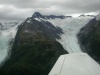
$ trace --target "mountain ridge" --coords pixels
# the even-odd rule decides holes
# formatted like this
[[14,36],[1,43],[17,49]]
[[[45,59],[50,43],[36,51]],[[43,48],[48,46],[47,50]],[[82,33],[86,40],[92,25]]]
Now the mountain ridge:
[[63,32],[61,28],[60,27],[56,27],[51,24],[50,22],[46,21],[40,21],[36,20],[32,17],[31,17],[29,18],[28,18],[18,26],[18,30],[12,47],[11,50],[11,55],[10,57],[4,64],[0,69],[0,74],[3,75],[9,75],[7,74],[12,75],[48,75],[48,74],[59,57],[59,56],[63,54],[67,54],[68,52],[64,50],[64,49],[61,44],[57,41],[56,40],[56,39],[60,39],[60,34],[63,34]]
[[82,28],[81,29],[77,36],[78,36],[78,39],[82,50],[87,53],[94,59],[99,63],[100,63],[100,38],[99,40],[100,36],[99,34],[100,30],[100,21],[99,17],[97,21],[97,18],[98,16],[94,18],[87,23],[86,26],[85,26]]
[[72,16],[67,16],[61,15],[55,16],[57,15],[43,15],[38,12],[35,12],[32,16],[33,18],[37,18],[48,19],[54,19],[58,18],[61,19],[68,18],[72,18]]

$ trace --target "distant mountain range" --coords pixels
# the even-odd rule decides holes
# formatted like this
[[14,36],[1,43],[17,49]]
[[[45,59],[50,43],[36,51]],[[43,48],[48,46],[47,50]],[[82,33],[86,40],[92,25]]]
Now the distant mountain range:
[[96,17],[96,15],[86,15],[82,14],[78,17]]
[[[69,18],[73,18],[73,16],[69,16],[59,15],[58,16],[54,15],[42,15],[38,12],[35,12],[32,16],[33,18],[46,19],[62,19]],[[78,17],[96,17],[96,15],[86,15],[82,14]]]
[[20,23],[21,22],[14,21],[10,20],[12,21],[3,21],[5,22],[0,21],[0,30],[5,30],[10,28]]
[[59,15],[61,16],[49,15],[42,15],[38,12],[35,12],[32,16],[33,18],[37,18],[48,19],[57,19],[55,18],[61,19],[68,18],[72,18],[72,16],[67,16]]

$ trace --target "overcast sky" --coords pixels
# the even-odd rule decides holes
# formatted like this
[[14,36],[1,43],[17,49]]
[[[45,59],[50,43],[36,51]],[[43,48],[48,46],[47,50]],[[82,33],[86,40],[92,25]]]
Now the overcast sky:
[[26,18],[31,16],[35,11],[37,11],[43,14],[47,14],[62,15],[70,15],[77,14],[90,13],[99,12],[100,8],[100,0],[0,0],[0,19],[26,19]]

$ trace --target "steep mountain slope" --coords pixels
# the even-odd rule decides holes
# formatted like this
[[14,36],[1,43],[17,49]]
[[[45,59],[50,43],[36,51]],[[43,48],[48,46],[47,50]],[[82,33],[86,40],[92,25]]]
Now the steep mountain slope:
[[48,75],[49,72],[60,55],[65,54],[68,52],[66,51],[65,51],[60,43],[56,41],[56,39],[60,39],[60,34],[62,34],[63,33],[61,29],[58,27],[53,26],[50,22],[46,21],[42,21],[40,22],[36,20],[32,17],[27,19],[18,27],[18,29],[15,39],[12,49],[12,52],[10,57],[6,62],[2,68],[0,70],[0,74],[3,75],[9,75],[7,74],[12,75]]
[[92,57],[99,63],[100,63],[100,19],[98,15],[97,17],[89,21],[86,25],[86,26],[83,27],[80,31],[78,35],[79,42],[82,50],[85,52],[86,52]]
[[65,50],[69,52],[70,53],[78,53],[82,52],[78,43],[77,37],[76,36],[80,29],[81,28],[87,23],[88,23],[89,20],[93,18],[94,17],[89,17],[87,16],[83,17],[71,18],[67,17],[62,19],[63,18],[56,18],[54,15],[54,18],[50,19],[40,17],[42,16],[39,17],[38,18],[38,14],[42,15],[39,13],[35,13],[34,15],[33,13],[33,19],[34,17],[35,16],[37,16],[37,17],[35,17],[35,19],[41,22],[42,21],[46,21],[44,22],[48,21],[54,25],[55,26],[56,26],[60,27],[63,31],[64,33],[60,35],[61,37],[61,39],[57,39],[57,41],[61,43]]

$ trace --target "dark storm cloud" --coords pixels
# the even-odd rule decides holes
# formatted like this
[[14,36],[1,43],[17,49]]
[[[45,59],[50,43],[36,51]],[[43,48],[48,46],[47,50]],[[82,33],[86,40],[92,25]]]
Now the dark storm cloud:
[[86,13],[98,11],[100,10],[100,0],[0,0],[0,16],[1,20],[3,18],[10,18],[23,19],[27,18],[27,17],[32,15],[35,11],[38,11],[42,13],[43,14],[57,14],[55,15],[62,14],[60,15],[65,14],[63,15],[68,14]]

